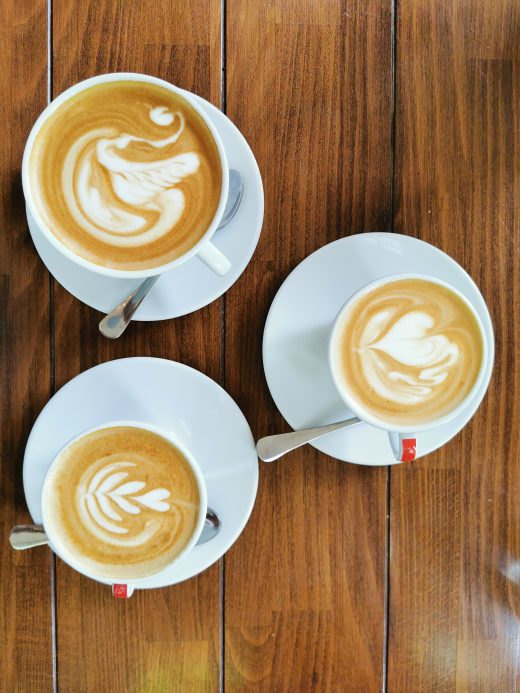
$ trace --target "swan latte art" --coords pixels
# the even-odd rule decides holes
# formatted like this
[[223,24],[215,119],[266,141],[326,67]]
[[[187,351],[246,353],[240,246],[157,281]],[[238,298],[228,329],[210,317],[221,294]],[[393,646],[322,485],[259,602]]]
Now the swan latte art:
[[220,200],[222,181],[222,168],[216,144],[205,121],[184,98],[164,87],[146,82],[128,80],[102,83],[90,87],[62,102],[45,122],[36,136],[29,163],[29,179],[36,208],[50,231],[71,251],[94,264],[121,270],[142,270],[165,264],[183,255],[201,240],[211,224]]
[[483,357],[483,344],[480,328],[471,310],[459,296],[445,286],[422,279],[409,278],[388,282],[364,294],[349,307],[340,322],[334,344],[334,355],[343,388],[358,405],[375,418],[388,424],[415,427],[441,418],[457,407],[469,394],[478,377]]
[[44,485],[45,524],[65,552],[71,555],[89,572],[105,578],[128,579],[153,575],[169,565],[189,543],[196,529],[200,511],[199,487],[189,462],[181,451],[163,437],[151,431],[131,426],[115,426],[88,433],[65,448],[53,465]]

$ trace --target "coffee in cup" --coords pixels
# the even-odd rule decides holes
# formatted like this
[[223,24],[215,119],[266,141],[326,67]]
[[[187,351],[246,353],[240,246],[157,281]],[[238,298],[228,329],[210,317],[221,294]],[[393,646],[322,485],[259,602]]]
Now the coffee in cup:
[[489,370],[490,351],[487,336],[479,316],[468,300],[453,287],[438,279],[424,275],[405,274],[383,277],[362,288],[347,300],[337,315],[331,333],[328,352],[330,372],[339,394],[357,419],[386,431],[394,454],[398,461],[413,461],[417,453],[417,433],[442,425],[459,415],[480,389]]
[[229,188],[227,156],[218,131],[208,113],[210,105],[203,105],[198,97],[155,77],[136,73],[113,73],[93,77],[78,83],[63,92],[43,111],[30,132],[24,152],[22,167],[22,181],[31,233],[40,234],[67,259],[92,272],[115,278],[142,278],[162,274],[196,256],[218,275],[225,275],[231,268],[231,263],[211,241],[224,213]]
[[115,581],[140,579],[156,574],[173,563],[196,542],[202,528],[205,516],[205,489],[201,477],[188,453],[154,430],[135,425],[113,425],[88,432],[68,444],[54,460],[45,479],[42,491],[42,508],[45,530],[54,549],[70,564],[91,577]]
[[110,268],[124,270],[148,269],[168,263],[186,253],[202,239],[215,215],[220,200],[222,184],[222,166],[215,140],[203,118],[183,96],[158,84],[135,80],[100,82],[79,92],[59,104],[37,132],[30,155],[29,176],[34,203],[45,224],[62,244],[86,261]]
[[420,278],[403,278],[376,286],[352,302],[342,316],[336,332],[334,352],[341,388],[366,412],[374,418],[387,424],[410,428],[424,425],[447,416],[465,400],[473,388],[481,369],[483,354],[482,332],[474,312],[462,298],[447,286]]

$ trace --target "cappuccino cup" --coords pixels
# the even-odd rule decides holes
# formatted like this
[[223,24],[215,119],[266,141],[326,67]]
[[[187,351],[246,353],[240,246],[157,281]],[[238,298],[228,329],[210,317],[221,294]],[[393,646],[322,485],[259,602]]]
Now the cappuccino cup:
[[386,432],[397,461],[410,462],[415,460],[418,434],[446,423],[457,416],[476,395],[485,380],[489,360],[488,337],[479,316],[469,301],[457,289],[438,279],[423,274],[401,274],[381,278],[363,287],[347,300],[336,317],[330,337],[328,355],[330,372],[339,395],[357,418]]
[[72,439],[59,451],[48,469],[41,489],[41,505],[43,526],[52,550],[70,566],[87,577],[112,586],[114,597],[127,597],[150,577],[164,571],[183,559],[195,546],[204,526],[207,509],[207,494],[203,474],[189,450],[168,432],[153,425],[129,421],[118,421],[87,430]]
[[66,90],[47,106],[32,128],[25,147],[22,166],[22,181],[28,217],[45,238],[66,258],[93,272],[117,278],[142,278],[161,274],[197,256],[218,275],[229,272],[230,263],[211,241],[222,217],[228,194],[228,165],[225,149],[214,125],[191,94],[155,77],[133,73],[112,73],[87,79]]

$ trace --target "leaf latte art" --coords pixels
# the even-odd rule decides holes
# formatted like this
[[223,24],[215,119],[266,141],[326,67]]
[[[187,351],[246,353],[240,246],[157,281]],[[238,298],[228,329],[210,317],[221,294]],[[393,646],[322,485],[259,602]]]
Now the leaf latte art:
[[138,269],[163,264],[183,254],[199,241],[211,223],[220,198],[221,182],[220,159],[212,136],[200,115],[180,96],[162,87],[142,82],[122,81],[94,85],[61,104],[45,123],[37,136],[31,158],[31,185],[39,211],[53,233],[74,252],[95,263],[119,269]]
[[151,575],[170,563],[187,544],[194,532],[199,517],[199,495],[197,483],[188,461],[179,450],[159,435],[143,429],[127,426],[102,429],[86,435],[70,445],[60,457],[47,485],[46,502],[51,511],[51,523],[66,550],[77,556],[90,571],[102,576],[125,578]]
[[[145,482],[137,481],[125,481],[129,474],[125,469],[138,467],[136,463],[122,461],[109,464],[96,473],[87,487],[84,481],[80,481],[78,492],[80,496],[79,501],[83,518],[92,533],[104,538],[103,530],[113,534],[129,534],[129,529],[124,522],[124,514],[128,513],[140,515],[142,506],[158,512],[167,512],[170,508],[170,504],[164,501],[171,496],[169,491],[162,488],[154,489],[146,493],[139,494],[145,486]],[[148,530],[147,532],[130,541],[135,544],[144,541],[149,534]]]
[[454,292],[439,284],[417,279],[404,279],[387,283],[360,297],[346,313],[340,326],[337,345],[337,358],[345,388],[360,405],[378,419],[392,423],[412,426],[442,417],[466,397],[476,380],[482,360],[482,339],[476,319],[470,309]]

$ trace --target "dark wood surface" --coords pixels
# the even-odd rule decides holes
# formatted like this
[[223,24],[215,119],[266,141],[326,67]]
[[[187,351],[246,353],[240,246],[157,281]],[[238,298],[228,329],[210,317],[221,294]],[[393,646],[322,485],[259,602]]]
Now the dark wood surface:
[[[20,175],[20,167],[24,143],[32,124],[47,102],[47,45],[45,28],[47,9],[45,1],[19,3],[2,3],[2,39],[0,43],[0,62],[2,73],[0,84],[0,119],[2,130],[0,153],[0,224],[0,335],[1,379],[0,415],[1,444],[0,465],[0,591],[0,637],[2,653],[0,688],[7,691],[51,690],[53,680],[52,587],[51,556],[48,552],[13,553],[7,541],[8,531],[13,524],[30,522],[24,499],[22,484],[22,464],[25,442],[35,418],[49,397],[51,389],[50,340],[50,302],[49,275],[35,253],[27,231]],[[19,51],[22,41],[26,50]]]
[[[520,294],[519,166],[520,6],[515,0],[372,0],[226,0],[67,1],[1,0],[1,134],[0,353],[2,357],[0,495],[0,631],[4,643],[0,691],[270,691],[507,692],[520,688],[520,545],[519,360]],[[261,465],[257,503],[243,535],[219,563],[195,579],[173,588],[136,593],[129,601],[114,601],[107,589],[79,576],[43,549],[16,555],[6,543],[10,526],[28,520],[21,484],[23,448],[32,423],[52,392],[86,368],[121,356],[150,355],[179,360],[199,369],[221,383],[240,404],[256,437],[287,428],[268,394],[261,363],[261,332],[269,305],[287,273],[312,251],[341,236],[380,229],[421,237],[449,253],[473,275],[490,306],[496,330],[497,360],[489,395],[470,425],[442,450],[406,468],[357,468],[305,448],[274,465]],[[252,263],[226,296],[199,312],[175,321],[133,324],[121,340],[111,343],[98,333],[99,314],[76,301],[50,277],[33,249],[26,227],[19,171],[25,137],[47,100],[82,78],[111,70],[147,71],[193,91],[225,109],[252,145],[264,179],[266,209],[263,233]]]
[[[370,13],[364,10],[365,1],[334,3],[312,0],[277,0],[266,5],[242,0],[228,4],[227,47],[227,112],[246,135],[257,157],[265,185],[266,209],[263,238],[249,268],[226,296],[226,385],[243,409],[257,436],[286,428],[273,404],[263,377],[261,346],[263,326],[270,303],[288,272],[310,253],[330,241],[351,233],[390,228],[391,190],[391,5],[386,1],[375,2]],[[386,468],[368,470],[341,464],[307,447],[289,455],[282,463],[262,466],[256,507],[243,539],[228,553],[225,563],[225,682],[227,690],[335,690],[341,681],[344,690],[380,690],[383,681],[384,653],[386,538]]]
[[519,224],[520,66],[519,3],[468,3],[464,13],[463,3],[399,0],[397,21],[395,231],[417,236],[442,248],[467,269],[479,285],[491,311],[496,337],[495,371],[487,397],[471,424],[441,451],[417,462],[412,469],[392,468],[390,491],[390,529],[391,553],[388,666],[388,689],[401,691],[518,691],[520,686],[520,630],[517,622],[520,605],[520,516],[518,509],[520,486],[518,340],[514,338],[520,327],[520,228]]

